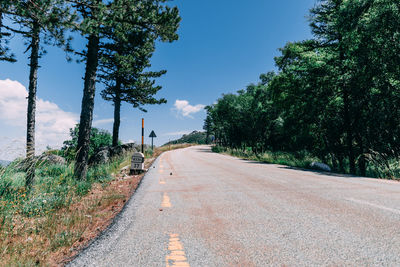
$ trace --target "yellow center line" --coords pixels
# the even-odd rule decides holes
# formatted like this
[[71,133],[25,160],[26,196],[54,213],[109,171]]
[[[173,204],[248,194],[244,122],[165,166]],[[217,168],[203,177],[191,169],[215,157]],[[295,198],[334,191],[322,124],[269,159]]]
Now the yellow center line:
[[173,205],[171,205],[169,195],[168,197],[167,193],[164,193],[163,198],[161,205],[164,208],[169,208]]
[[166,267],[179,267],[177,266],[186,267],[190,267],[189,263],[188,263],[182,243],[180,242],[179,235],[177,234],[170,234],[168,249],[171,252],[165,257],[166,263]]

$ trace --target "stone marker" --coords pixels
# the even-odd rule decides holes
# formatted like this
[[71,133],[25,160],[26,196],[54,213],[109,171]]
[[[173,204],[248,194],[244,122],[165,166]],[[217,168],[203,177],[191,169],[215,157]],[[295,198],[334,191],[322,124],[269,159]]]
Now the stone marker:
[[132,157],[130,172],[132,174],[134,174],[139,173],[144,171],[144,158],[145,160],[144,154],[139,152],[135,152]]

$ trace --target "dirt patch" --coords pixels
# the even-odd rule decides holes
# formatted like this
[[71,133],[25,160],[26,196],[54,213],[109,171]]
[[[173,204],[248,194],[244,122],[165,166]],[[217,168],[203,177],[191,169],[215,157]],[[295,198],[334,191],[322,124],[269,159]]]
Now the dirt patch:
[[123,208],[129,199],[136,190],[144,174],[132,176],[127,175],[126,171],[120,174],[104,188],[100,185],[96,185],[86,197],[80,202],[73,205],[70,209],[81,210],[87,210],[88,206],[87,204],[91,203],[88,211],[86,215],[88,219],[88,224],[81,236],[68,250],[68,248],[58,251],[54,255],[49,263],[54,266],[59,265],[63,265],[75,257],[79,252],[79,251],[87,246],[91,240],[95,238],[110,225],[115,217]]

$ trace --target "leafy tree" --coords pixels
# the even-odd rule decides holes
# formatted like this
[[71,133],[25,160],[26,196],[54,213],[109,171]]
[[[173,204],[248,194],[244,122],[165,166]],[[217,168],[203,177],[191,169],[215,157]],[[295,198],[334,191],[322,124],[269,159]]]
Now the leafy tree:
[[214,104],[207,108],[206,128],[214,132],[220,144],[234,148],[250,148],[255,152],[261,152],[266,149],[299,153],[304,150],[331,164],[335,170],[363,175],[367,173],[370,155],[377,155],[388,159],[400,156],[400,60],[400,2],[393,0],[365,0],[355,1],[333,0],[320,0],[310,12],[310,24],[314,37],[310,40],[286,44],[275,61],[279,70],[277,74],[262,75],[260,83],[251,85],[235,94],[224,95]]
[[[165,4],[167,0],[138,1],[132,0],[116,0],[112,2],[97,0],[85,0],[81,1],[70,1],[81,15],[81,22],[77,29],[88,39],[87,50],[82,53],[86,62],[86,68],[84,80],[84,85],[78,142],[78,151],[77,160],[75,166],[75,177],[78,179],[85,179],[87,171],[90,136],[90,132],[93,116],[96,77],[98,69],[99,58],[104,48],[104,44],[116,34],[124,35],[124,31],[118,30],[123,28],[128,29],[135,28],[139,31],[148,32],[156,39],[160,39],[163,41],[175,41],[178,37],[176,33],[180,19],[177,8],[171,8]],[[121,36],[122,39],[128,38]]]
[[[207,116],[205,120],[204,121],[203,131],[204,129],[206,132],[206,144],[209,144],[211,132],[212,132],[212,120],[210,116]],[[210,107],[207,107],[207,112]]]
[[[107,131],[93,127],[90,134],[90,138],[89,157],[93,155],[99,148],[112,145],[112,138],[111,134]],[[71,161],[75,159],[77,152],[78,139],[79,127],[79,123],[72,129],[70,129],[70,135],[71,139],[63,142],[64,146],[61,150],[66,158]]]
[[206,132],[194,131],[188,134],[185,134],[180,138],[176,140],[171,141],[165,144],[164,146],[172,144],[182,144],[186,143],[193,144],[206,144]]

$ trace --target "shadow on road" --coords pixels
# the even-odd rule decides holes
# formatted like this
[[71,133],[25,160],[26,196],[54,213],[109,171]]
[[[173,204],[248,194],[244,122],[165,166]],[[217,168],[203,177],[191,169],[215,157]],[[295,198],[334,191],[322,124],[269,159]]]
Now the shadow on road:
[[[321,175],[325,176],[329,176],[347,178],[360,178],[358,179],[367,178],[372,178],[370,177],[364,177],[356,176],[348,174],[344,174],[327,172],[317,170],[302,168],[299,167],[283,166],[282,165],[277,167],[280,169],[296,170],[298,171],[312,173]],[[240,159],[241,160],[247,163],[251,164],[270,165],[278,165],[280,164],[275,164],[263,162],[255,161],[254,160]]]
[[[297,167],[285,166],[281,165],[277,167],[280,169],[294,170],[304,172],[312,173],[325,176],[339,177],[344,178],[353,178],[362,179],[367,178],[372,179],[376,179],[378,178],[364,177],[347,174],[335,173],[327,172],[316,170]],[[249,164],[270,165],[280,165],[271,163],[257,161],[245,159],[237,158],[238,159],[244,162]],[[215,153],[208,147],[198,147],[200,148],[196,148],[196,151],[204,153]]]
[[206,153],[215,153],[213,152],[212,152],[210,148],[198,147],[200,148],[196,148],[196,151]]

